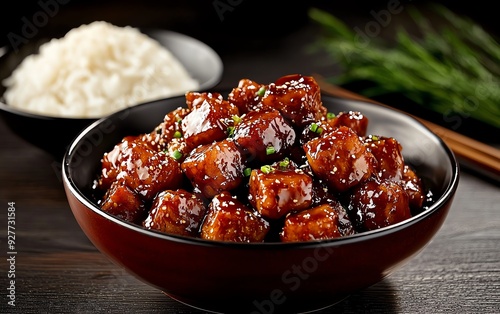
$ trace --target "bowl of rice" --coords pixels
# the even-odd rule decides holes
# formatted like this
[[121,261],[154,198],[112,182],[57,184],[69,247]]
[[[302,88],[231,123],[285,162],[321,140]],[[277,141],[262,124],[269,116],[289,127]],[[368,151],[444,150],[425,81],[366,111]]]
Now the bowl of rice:
[[213,49],[199,40],[177,32],[157,29],[142,30],[131,26],[117,26],[104,21],[96,21],[70,30],[62,37],[33,41],[17,50],[4,47],[0,61],[2,65],[0,75],[0,110],[2,118],[12,131],[28,142],[50,153],[57,159],[61,159],[72,139],[85,127],[96,120],[121,110],[138,104],[182,95],[188,91],[199,91],[215,87],[221,79],[223,68],[222,60]]

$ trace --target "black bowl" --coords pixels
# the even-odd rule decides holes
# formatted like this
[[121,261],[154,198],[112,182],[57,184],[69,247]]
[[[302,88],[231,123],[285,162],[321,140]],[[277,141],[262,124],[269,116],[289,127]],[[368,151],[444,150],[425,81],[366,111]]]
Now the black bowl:
[[130,108],[93,123],[74,140],[64,158],[62,166],[63,183],[70,207],[82,230],[97,248],[112,261],[143,282],[156,288],[172,298],[197,308],[223,313],[293,313],[317,310],[334,304],[356,291],[371,286],[397,270],[424,249],[439,230],[448,214],[459,182],[459,167],[453,154],[443,141],[420,123],[407,115],[377,105],[323,96],[323,103],[330,111],[359,110],[369,119],[368,133],[395,137],[402,144],[405,160],[412,165],[434,193],[434,201],[427,209],[405,221],[380,229],[330,240],[298,243],[239,243],[210,241],[166,234],[150,230],[117,218],[101,210],[93,196],[92,184],[101,168],[101,157],[125,136],[142,134],[150,131],[161,122],[166,113],[185,104],[185,97],[179,97],[148,103]]
[[[0,101],[0,115],[13,132],[28,142],[52,154],[57,160],[61,160],[70,143],[80,131],[91,123],[97,120],[97,118],[71,118],[48,116],[26,112],[8,105],[2,97]],[[171,31],[154,29],[145,29],[144,33],[157,40],[171,52],[183,65],[191,76],[199,82],[198,90],[202,91],[215,87],[220,81],[223,71],[223,64],[219,56],[211,47],[196,39],[183,34]],[[26,56],[37,52],[41,44],[48,41],[47,38],[27,44],[17,51],[4,47],[7,52],[0,59],[0,81],[8,77]],[[2,96],[6,89],[2,84],[0,91]]]

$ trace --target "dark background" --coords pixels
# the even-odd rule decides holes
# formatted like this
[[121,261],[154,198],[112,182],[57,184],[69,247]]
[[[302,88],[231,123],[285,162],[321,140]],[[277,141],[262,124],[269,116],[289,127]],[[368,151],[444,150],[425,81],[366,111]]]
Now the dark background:
[[[276,79],[269,73],[302,73],[308,75],[314,72],[329,77],[337,75],[341,70],[333,61],[327,65],[323,60],[332,60],[323,56],[316,58],[303,52],[305,44],[313,42],[311,27],[315,27],[308,15],[308,9],[314,7],[323,9],[342,19],[351,27],[363,28],[374,19],[373,14],[386,10],[391,4],[398,3],[398,7],[417,6],[434,21],[429,5],[435,2],[399,0],[347,1],[343,2],[318,0],[309,1],[219,0],[204,1],[198,0],[175,1],[169,0],[160,1],[146,0],[139,1],[125,0],[119,1],[45,0],[22,0],[14,2],[16,6],[0,9],[1,21],[0,45],[9,48],[20,49],[35,45],[39,39],[61,37],[71,29],[100,19],[119,26],[131,26],[141,28],[158,28],[181,32],[198,39],[211,46],[221,57],[225,66],[224,75],[219,85],[222,90],[236,85],[235,77],[246,77],[253,80],[267,83]],[[485,142],[499,143],[498,130],[471,119],[467,119],[457,127],[452,123],[444,124],[442,115],[415,105],[398,95],[392,96],[374,99],[394,106]],[[496,37],[500,38],[500,28],[497,11],[492,2],[478,1],[439,1],[457,14],[468,17]],[[399,25],[411,30],[411,20],[406,11],[402,9],[401,13],[391,15],[390,24],[381,28],[380,36],[390,38]],[[356,85],[344,87],[360,94],[362,88]],[[227,65],[247,60],[244,65],[239,64],[238,69]],[[1,76],[10,69],[0,65]],[[283,51],[287,52],[287,60],[283,59]],[[261,71],[272,67],[272,71]]]
[[[182,306],[159,291],[138,281],[119,267],[113,264],[90,243],[73,218],[58,176],[52,156],[20,139],[0,120],[0,200],[16,202],[17,231],[19,251],[17,269],[18,281],[18,313],[174,313],[178,314],[205,313]],[[246,0],[224,15],[224,20],[220,20],[213,6],[213,1],[192,0],[184,1],[89,1],[71,0],[66,4],[60,5],[59,10],[44,27],[39,28],[36,37],[49,36],[97,19],[104,19],[119,25],[131,24],[142,27],[157,27],[184,32],[210,44],[221,54],[226,66],[222,84],[233,87],[234,82],[244,74],[263,82],[284,71],[320,69],[325,72],[331,69],[304,63],[314,59],[296,51],[315,33],[300,27],[307,24],[306,11],[308,6],[329,7],[330,11],[353,25],[364,26],[367,20],[371,20],[370,11],[384,9],[389,1],[349,1],[342,3],[327,0],[303,2],[289,1],[256,1]],[[464,166],[461,170],[460,183],[452,209],[442,229],[433,241],[423,251],[400,270],[373,287],[357,292],[344,301],[319,313],[499,313],[500,240],[499,185],[472,174]],[[20,34],[24,19],[30,20],[41,8],[37,1],[5,1],[0,9],[1,41],[7,43],[7,33]],[[482,0],[461,4],[447,0],[448,7],[475,19],[486,28],[498,34],[498,12],[491,3]],[[405,15],[396,15],[387,32],[405,21]],[[5,295],[0,298],[0,313],[6,312],[6,299]],[[0,285],[4,290],[7,285],[7,275],[3,273]],[[6,259],[0,258],[0,269],[7,269]],[[6,228],[5,216],[0,216],[0,225]],[[424,2],[411,1],[411,3],[424,7]]]
[[[391,0],[379,1],[302,1],[226,0],[202,1],[198,0],[176,1],[154,1],[150,0],[136,1],[127,0],[119,1],[46,0],[21,0],[13,2],[4,2],[0,19],[2,25],[0,39],[2,45],[12,44],[12,34],[23,36],[23,31],[30,31],[29,22],[35,25],[34,37],[53,35],[58,33],[62,36],[67,30],[95,20],[106,20],[119,26],[130,25],[137,27],[158,27],[182,32],[207,42],[213,46],[220,53],[236,49],[260,49],[274,40],[309,22],[306,13],[308,7],[317,7],[326,9],[350,23],[355,23],[372,18],[370,12],[386,9]],[[493,6],[494,2],[481,1],[439,1],[457,13],[468,16],[476,21],[491,33],[499,34],[497,10]],[[410,1],[400,0],[401,5],[413,5],[424,7],[430,2],[426,1]],[[36,26],[34,21],[37,17],[40,26]]]

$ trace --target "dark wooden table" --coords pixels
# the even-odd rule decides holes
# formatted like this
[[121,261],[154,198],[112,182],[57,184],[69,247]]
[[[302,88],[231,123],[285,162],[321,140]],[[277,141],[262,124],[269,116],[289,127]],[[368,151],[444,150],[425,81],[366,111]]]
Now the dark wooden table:
[[[0,249],[2,256],[0,260],[0,313],[204,313],[170,299],[161,292],[144,284],[113,264],[90,243],[72,216],[59,177],[59,164],[52,156],[25,142],[10,131],[0,119],[0,205],[3,209],[0,215]],[[500,185],[462,168],[460,183],[451,211],[444,225],[432,242],[417,256],[400,269],[378,284],[353,294],[343,301],[319,313],[359,313],[368,312],[391,313],[500,313]],[[335,72],[322,66],[322,61],[299,48],[312,41],[313,29],[307,25],[291,32],[258,53],[254,50],[229,50],[222,53],[225,69],[219,88],[232,88],[242,76],[267,83],[282,75],[293,73],[309,74],[313,73],[330,74]],[[7,259],[8,252],[7,233],[9,205],[12,201],[15,212],[15,264]],[[15,274],[15,307],[9,305],[10,284],[9,271]]]

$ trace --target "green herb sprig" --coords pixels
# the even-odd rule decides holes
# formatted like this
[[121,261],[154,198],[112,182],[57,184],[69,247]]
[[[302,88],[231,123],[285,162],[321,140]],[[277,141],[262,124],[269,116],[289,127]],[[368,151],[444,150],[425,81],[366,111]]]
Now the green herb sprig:
[[325,50],[344,70],[336,77],[327,78],[330,82],[341,85],[358,81],[370,82],[374,84],[358,92],[367,97],[374,97],[392,93],[404,95],[414,102],[444,115],[459,114],[465,117],[471,117],[495,127],[500,127],[500,45],[496,39],[473,21],[454,13],[442,5],[435,4],[428,7],[441,18],[445,24],[437,28],[415,7],[409,6],[405,8],[417,27],[418,36],[410,34],[406,29],[398,27],[394,42],[384,41],[380,36],[371,38],[368,43],[361,45],[354,29],[347,26],[344,22],[327,12],[314,8],[309,11],[309,17],[324,29],[324,35],[311,47],[312,51]]

